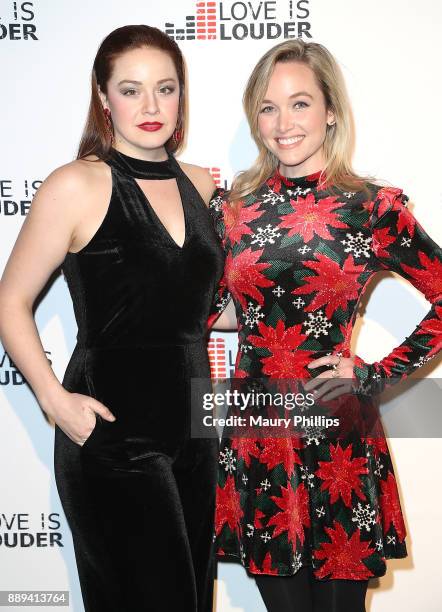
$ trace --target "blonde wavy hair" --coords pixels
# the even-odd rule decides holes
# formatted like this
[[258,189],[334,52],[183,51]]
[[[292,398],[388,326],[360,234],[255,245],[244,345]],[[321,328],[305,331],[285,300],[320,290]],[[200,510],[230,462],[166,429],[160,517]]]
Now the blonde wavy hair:
[[331,54],[323,45],[316,43],[307,43],[300,39],[291,39],[274,46],[262,56],[249,77],[243,97],[243,104],[252,136],[258,148],[259,154],[252,167],[239,173],[235,178],[228,196],[229,200],[232,204],[254,192],[274,173],[280,161],[265,145],[261,137],[258,126],[258,118],[274,67],[279,62],[300,62],[310,67],[324,96],[326,108],[334,112],[335,124],[327,125],[325,138],[323,146],[325,159],[323,171],[327,178],[327,183],[339,190],[346,191],[365,189],[365,179],[357,175],[352,168],[351,160],[354,146],[354,123],[343,77],[337,62]]

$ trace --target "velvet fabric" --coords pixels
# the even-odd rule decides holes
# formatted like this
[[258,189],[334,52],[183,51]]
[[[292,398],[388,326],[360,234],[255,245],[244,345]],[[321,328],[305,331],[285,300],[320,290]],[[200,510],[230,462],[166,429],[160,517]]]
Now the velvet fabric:
[[[218,449],[218,439],[195,439],[190,436],[190,386],[192,378],[207,378],[207,392],[211,392],[206,333],[206,323],[212,299],[223,269],[224,258],[207,209],[198,192],[171,155],[166,162],[146,162],[114,152],[107,162],[112,168],[112,194],[106,215],[91,241],[77,253],[68,253],[62,268],[71,293],[78,326],[77,342],[62,383],[67,390],[95,397],[112,411],[117,421],[109,422],[97,415],[95,427],[82,447],[74,442],[56,425],[54,463],[58,491],[72,532],[78,570],[86,612],[168,612],[174,610],[211,612],[214,570],[212,543]],[[135,179],[176,178],[184,210],[186,233],[183,248],[176,244],[163,225]]]

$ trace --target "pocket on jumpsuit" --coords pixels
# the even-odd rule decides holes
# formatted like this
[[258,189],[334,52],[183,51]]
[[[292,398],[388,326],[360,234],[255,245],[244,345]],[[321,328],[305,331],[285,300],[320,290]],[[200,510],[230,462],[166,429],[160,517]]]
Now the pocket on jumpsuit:
[[93,440],[96,436],[98,430],[102,422],[102,417],[97,413],[95,413],[96,420],[95,423],[94,427],[92,431],[89,435],[85,442],[81,445],[81,449],[84,450],[89,447],[89,446]]

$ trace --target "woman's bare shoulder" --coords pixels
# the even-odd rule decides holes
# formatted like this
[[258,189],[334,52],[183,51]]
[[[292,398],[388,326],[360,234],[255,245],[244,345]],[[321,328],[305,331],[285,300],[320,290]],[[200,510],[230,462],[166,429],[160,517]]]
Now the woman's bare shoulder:
[[42,207],[53,208],[62,206],[64,210],[71,208],[77,210],[77,214],[81,213],[82,205],[88,206],[92,200],[100,199],[108,194],[110,181],[110,167],[101,160],[95,161],[91,159],[76,159],[54,169],[41,184],[36,193],[31,208]]
[[100,181],[104,180],[110,176],[110,167],[103,161],[95,156],[90,156],[83,159],[77,159],[60,166],[53,171],[51,173],[46,180],[50,179],[54,182],[61,182],[67,187],[77,187],[82,188],[86,182],[89,186],[91,181]]

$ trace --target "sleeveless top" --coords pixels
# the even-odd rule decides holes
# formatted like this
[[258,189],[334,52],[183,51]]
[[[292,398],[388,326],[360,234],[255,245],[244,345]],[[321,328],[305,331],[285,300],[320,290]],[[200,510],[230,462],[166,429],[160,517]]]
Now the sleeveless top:
[[[106,215],[89,243],[76,253],[68,252],[61,266],[71,294],[78,328],[77,347],[90,348],[110,348],[158,345],[177,345],[193,343],[205,338],[208,316],[213,297],[223,270],[224,256],[207,208],[198,191],[170,153],[166,161],[155,162],[134,158],[112,149],[109,159],[103,160],[111,167],[112,191]],[[176,179],[182,203],[185,221],[185,239],[182,248],[175,242],[158,217],[136,179],[165,180]]]

